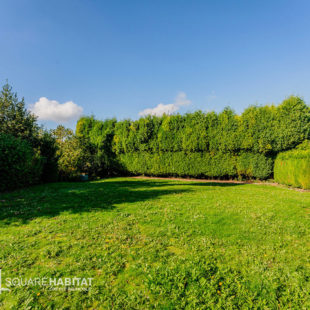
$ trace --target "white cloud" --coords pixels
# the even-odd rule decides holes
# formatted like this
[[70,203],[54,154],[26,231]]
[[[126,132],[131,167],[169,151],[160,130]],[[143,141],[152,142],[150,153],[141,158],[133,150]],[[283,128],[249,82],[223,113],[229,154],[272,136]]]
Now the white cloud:
[[140,112],[139,113],[140,116],[152,115],[157,116],[161,116],[164,114],[170,115],[179,110],[180,107],[183,106],[191,104],[191,101],[187,99],[186,93],[184,92],[179,92],[176,98],[175,99],[174,103],[170,104],[165,104],[161,103],[159,104],[154,108],[149,108],[144,110]]
[[66,102],[62,104],[55,100],[50,100],[45,97],[41,97],[36,103],[30,106],[30,111],[36,115],[37,115],[40,120],[44,120],[53,121],[58,123],[61,122],[65,122],[76,119],[81,116],[83,112],[83,108],[71,101]]
[[139,113],[140,116],[152,115],[157,116],[162,116],[163,114],[167,114],[169,115],[175,112],[180,108],[173,104],[164,104],[160,103],[154,108],[149,108],[144,110],[140,112]]

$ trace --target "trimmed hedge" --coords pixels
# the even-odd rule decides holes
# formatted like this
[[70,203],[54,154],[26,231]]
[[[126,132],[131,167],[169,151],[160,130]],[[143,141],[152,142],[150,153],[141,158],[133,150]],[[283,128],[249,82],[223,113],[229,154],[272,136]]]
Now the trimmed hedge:
[[16,138],[8,134],[0,134],[0,191],[9,190],[33,184],[39,181],[43,164],[41,159],[37,156],[35,154],[28,142],[20,138]]
[[[309,142],[305,142],[294,150],[292,150],[279,154],[276,159],[274,169],[274,177],[276,182],[283,184],[301,188],[306,189],[310,189],[310,151]],[[307,144],[309,148],[305,147]]]
[[129,120],[117,121],[113,119],[102,121],[97,120],[92,117],[83,117],[77,122],[76,132],[77,136],[84,139],[91,147],[91,154],[96,160],[91,163],[89,173],[95,176],[113,175],[120,172],[116,163],[122,164],[122,173],[168,176],[185,176],[215,178],[232,178],[265,179],[272,177],[274,159],[278,153],[294,148],[303,141],[310,138],[310,108],[301,98],[292,96],[277,106],[272,105],[264,106],[251,106],[238,116],[231,108],[225,108],[221,113],[197,111],[193,113],[143,117],[137,120]]
[[118,159],[122,166],[124,171],[135,175],[140,174],[155,176],[170,176],[191,177],[214,178],[233,178],[238,177],[266,179],[271,174],[273,165],[273,160],[261,154],[244,154],[238,156],[227,153],[218,153],[214,154],[197,152],[193,153],[175,152],[154,153],[156,154],[145,152],[133,152],[118,155]]

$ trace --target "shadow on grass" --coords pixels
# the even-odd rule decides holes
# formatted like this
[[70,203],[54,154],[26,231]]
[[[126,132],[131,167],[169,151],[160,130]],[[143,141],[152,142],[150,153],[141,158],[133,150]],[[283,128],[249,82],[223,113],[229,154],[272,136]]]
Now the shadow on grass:
[[106,182],[102,181],[97,182],[77,183],[56,183],[42,185],[0,195],[0,220],[2,225],[9,225],[15,223],[25,223],[30,220],[41,217],[54,217],[63,212],[77,213],[88,212],[99,210],[109,211],[115,209],[117,204],[124,203],[132,203],[142,201],[155,199],[161,196],[173,193],[182,193],[189,190],[175,188],[167,189],[160,188],[170,184],[165,182],[133,181],[110,180]]
[[[163,180],[158,181],[154,180],[128,180],[110,179],[96,182],[78,183],[57,183],[41,185],[10,193],[2,194],[0,198],[0,224],[5,225],[24,223],[30,220],[41,217],[54,217],[64,212],[76,213],[89,212],[96,210],[100,210],[109,211],[115,209],[117,204],[124,203],[132,203],[149,200],[152,200],[165,195],[182,193],[190,191],[190,188],[184,188],[189,186],[223,186],[221,187],[241,185],[242,184],[222,183],[182,182],[175,182]],[[180,188],[177,186],[184,186]]]
[[244,185],[252,183],[240,182],[235,182],[227,181],[227,182],[220,180],[217,182],[216,180],[208,181],[199,181],[187,179],[181,180],[169,179],[168,177],[167,179],[163,178],[155,179],[157,178],[151,179],[153,178],[132,178],[132,180],[121,181],[122,186],[129,186],[133,188],[136,187],[141,187],[141,183],[140,185],[139,182],[142,182],[144,187],[152,187],[157,186],[155,187],[166,186],[204,186],[215,187],[213,186],[222,187],[228,187]]

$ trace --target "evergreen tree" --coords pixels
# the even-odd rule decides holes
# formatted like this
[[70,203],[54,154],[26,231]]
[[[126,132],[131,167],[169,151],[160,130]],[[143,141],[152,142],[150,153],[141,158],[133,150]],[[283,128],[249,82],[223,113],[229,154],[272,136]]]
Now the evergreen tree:
[[39,128],[36,122],[36,117],[30,112],[25,108],[24,97],[19,101],[17,94],[12,91],[12,88],[7,82],[3,87],[0,93],[0,133],[10,134],[15,137],[19,137],[28,141],[33,146],[37,143],[36,138],[38,134]]

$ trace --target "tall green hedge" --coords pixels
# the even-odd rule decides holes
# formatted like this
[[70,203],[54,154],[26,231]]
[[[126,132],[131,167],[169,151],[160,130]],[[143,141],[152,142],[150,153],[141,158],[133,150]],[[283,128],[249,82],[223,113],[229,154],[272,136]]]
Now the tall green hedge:
[[[161,117],[150,116],[139,119],[135,121],[127,120],[115,123],[113,142],[112,147],[116,154],[140,151],[144,152],[188,152],[233,153],[237,154],[243,152],[266,154],[273,156],[280,152],[291,149],[310,137],[310,109],[301,98],[291,96],[278,106],[271,105],[263,106],[251,106],[238,116],[232,109],[226,108],[219,113],[212,112],[204,113],[200,111],[183,115],[165,115]],[[92,133],[95,129],[96,119],[83,119],[78,124],[77,129],[84,127],[84,134],[92,138]]]
[[193,177],[266,179],[272,177],[274,160],[278,153],[294,148],[303,141],[310,138],[310,109],[301,98],[292,96],[283,101],[280,105],[251,106],[238,116],[231,108],[225,108],[221,113],[199,111],[182,115],[147,116],[134,121],[130,120],[116,121],[115,119],[103,121],[96,120],[92,117],[83,117],[77,122],[76,135],[85,139],[92,147],[93,156],[96,160],[96,171],[99,176],[112,175],[116,170],[125,173],[168,176],[189,176]]
[[301,188],[306,189],[310,189],[310,147],[309,142],[305,142],[294,150],[292,150],[279,154],[276,159],[274,169],[274,177],[276,182],[283,184]]

